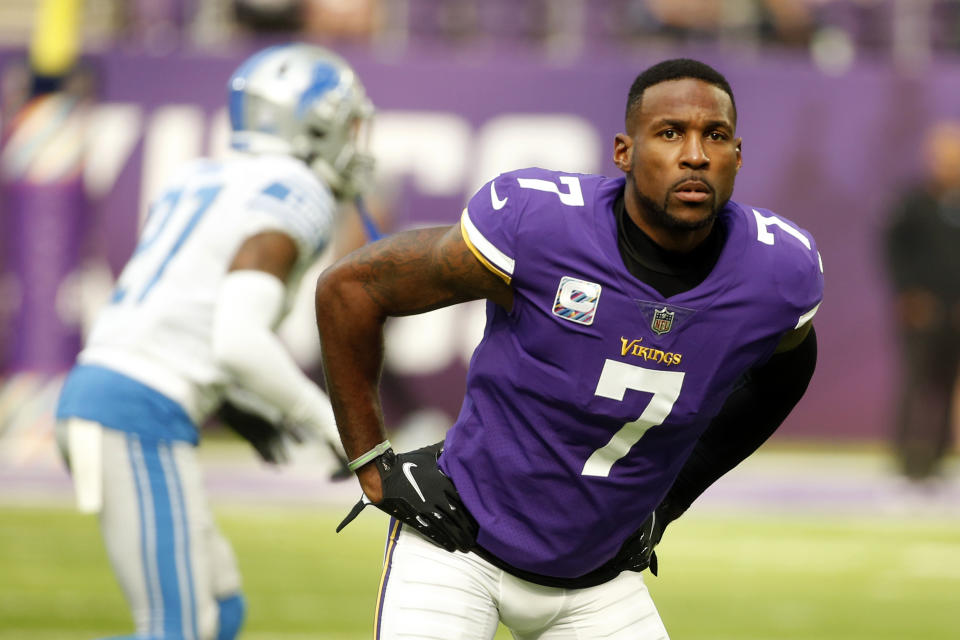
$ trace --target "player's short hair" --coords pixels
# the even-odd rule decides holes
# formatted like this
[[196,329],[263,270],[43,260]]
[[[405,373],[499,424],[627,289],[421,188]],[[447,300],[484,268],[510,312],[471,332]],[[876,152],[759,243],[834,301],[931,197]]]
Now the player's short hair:
[[686,58],[678,58],[663,61],[650,67],[638,75],[631,86],[628,96],[625,116],[628,124],[632,113],[639,109],[644,91],[649,87],[666,81],[690,78],[700,80],[716,86],[724,91],[730,98],[733,110],[735,124],[737,116],[737,110],[732,88],[724,76],[714,68],[702,62]]

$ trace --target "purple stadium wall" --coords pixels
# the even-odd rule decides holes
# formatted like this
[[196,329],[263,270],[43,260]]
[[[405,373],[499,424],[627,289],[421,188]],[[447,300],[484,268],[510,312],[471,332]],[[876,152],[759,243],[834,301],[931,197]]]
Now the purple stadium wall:
[[[826,77],[800,58],[768,56],[747,60],[701,55],[726,73],[736,93],[744,159],[734,199],[770,208],[812,231],[822,252],[826,283],[825,301],[815,321],[820,339],[820,363],[809,393],[780,433],[793,437],[852,439],[885,437],[895,393],[896,346],[891,336],[887,294],[877,248],[886,206],[897,190],[918,172],[920,136],[932,118],[960,115],[960,65],[940,62],[924,76],[904,77],[881,65],[861,64],[842,77]],[[609,158],[612,136],[621,129],[625,93],[636,72],[658,58],[652,57],[548,67],[531,61],[455,56],[439,60],[416,56],[386,61],[348,52],[387,126],[377,147],[392,154],[381,162],[401,186],[389,203],[398,225],[453,222],[473,188],[497,172],[534,162],[559,169],[616,172]],[[188,155],[216,146],[217,117],[222,118],[226,78],[244,54],[222,57],[188,54],[157,58],[112,52],[88,58],[102,77],[101,105],[126,108],[126,118],[104,116],[97,126],[128,129],[110,134],[130,142],[111,168],[100,166],[93,243],[116,271],[132,250],[142,191],[153,173],[162,173],[157,157],[173,147]],[[432,389],[417,401],[456,411],[462,382],[447,370],[435,381],[409,380],[410,390]],[[533,156],[527,151],[535,141],[549,150]],[[423,145],[403,137],[423,130]],[[537,142],[535,128],[542,126],[550,138]],[[109,149],[124,149],[121,143],[109,142]],[[422,128],[435,120],[446,125]]]

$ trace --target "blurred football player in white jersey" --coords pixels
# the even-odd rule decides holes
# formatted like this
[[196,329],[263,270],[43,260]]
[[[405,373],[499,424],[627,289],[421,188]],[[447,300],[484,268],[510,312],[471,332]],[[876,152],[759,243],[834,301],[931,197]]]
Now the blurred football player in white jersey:
[[232,547],[215,526],[202,484],[195,451],[200,425],[237,389],[277,417],[277,426],[253,419],[238,429],[268,461],[276,459],[276,445],[285,433],[308,429],[336,442],[336,429],[327,397],[298,367],[274,332],[305,270],[329,243],[338,203],[358,197],[370,179],[372,161],[361,139],[374,110],[357,76],[345,61],[323,48],[294,43],[265,49],[245,61],[229,80],[229,107],[235,156],[223,161],[199,160],[186,165],[152,204],[139,243],[119,279],[110,304],[101,312],[63,389],[57,410],[59,439],[70,464],[80,509],[98,513],[109,558],[131,607],[138,639],[229,640],[237,636],[246,611]]

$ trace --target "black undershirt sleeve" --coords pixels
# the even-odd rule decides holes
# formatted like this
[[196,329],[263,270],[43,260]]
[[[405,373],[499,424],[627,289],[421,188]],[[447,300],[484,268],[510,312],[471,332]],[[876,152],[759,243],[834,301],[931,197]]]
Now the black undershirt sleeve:
[[657,512],[659,518],[663,518],[663,526],[680,516],[710,485],[750,455],[772,435],[804,394],[815,369],[817,354],[816,333],[812,327],[805,339],[795,349],[773,355],[765,364],[755,367],[745,374],[726,401],[721,410],[701,436]]

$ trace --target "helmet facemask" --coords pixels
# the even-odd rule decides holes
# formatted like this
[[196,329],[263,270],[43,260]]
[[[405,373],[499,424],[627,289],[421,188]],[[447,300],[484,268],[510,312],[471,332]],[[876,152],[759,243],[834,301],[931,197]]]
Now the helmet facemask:
[[340,199],[347,199],[363,193],[368,189],[372,180],[373,158],[369,151],[369,133],[372,115],[372,108],[366,98],[357,101],[355,97],[338,96],[331,93],[307,107],[308,112],[304,117],[304,130],[295,138],[293,154],[302,159],[326,182]]

